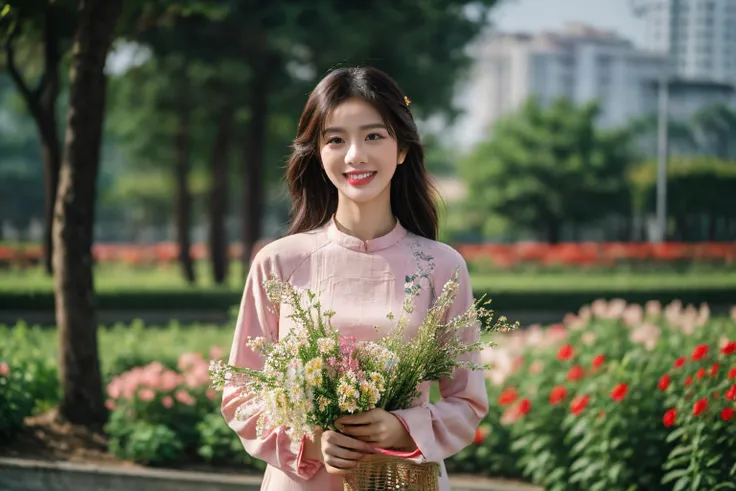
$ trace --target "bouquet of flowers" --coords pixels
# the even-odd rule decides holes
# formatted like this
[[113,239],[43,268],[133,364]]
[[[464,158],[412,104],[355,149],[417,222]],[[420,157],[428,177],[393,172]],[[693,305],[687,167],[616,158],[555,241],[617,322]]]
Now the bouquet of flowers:
[[[421,289],[415,277],[406,277],[405,297],[401,314],[389,334],[375,341],[357,341],[353,338],[343,336],[330,324],[335,312],[324,311],[315,293],[309,289],[301,290],[272,276],[263,283],[268,297],[274,305],[290,307],[289,317],[294,321],[294,328],[277,342],[271,342],[261,337],[248,339],[249,346],[263,355],[265,360],[262,371],[228,365],[220,361],[212,361],[209,368],[213,389],[222,390],[226,384],[233,384],[250,397],[236,412],[237,419],[259,414],[258,425],[259,434],[280,426],[285,427],[290,438],[297,441],[306,435],[312,439],[316,428],[334,428],[334,421],[341,416],[380,407],[388,411],[408,408],[418,395],[420,383],[451,376],[455,368],[460,366],[473,370],[487,368],[479,364],[463,361],[461,355],[480,350],[494,343],[480,339],[465,343],[460,335],[463,330],[477,328],[479,322],[485,332],[515,328],[502,317],[492,326],[493,311],[486,308],[488,301],[478,300],[466,311],[451,319],[444,319],[458,291],[458,274],[457,270],[429,308],[413,339],[405,339],[404,333],[417,296]],[[393,321],[395,316],[388,314],[388,318]]]

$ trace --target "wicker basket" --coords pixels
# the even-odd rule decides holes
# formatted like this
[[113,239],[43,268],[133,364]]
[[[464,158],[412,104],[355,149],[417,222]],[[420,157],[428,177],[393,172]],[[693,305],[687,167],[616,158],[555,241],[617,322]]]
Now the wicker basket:
[[344,484],[344,491],[438,491],[440,470],[438,463],[427,463],[419,464],[397,457],[376,454],[364,457],[356,468],[345,477]]

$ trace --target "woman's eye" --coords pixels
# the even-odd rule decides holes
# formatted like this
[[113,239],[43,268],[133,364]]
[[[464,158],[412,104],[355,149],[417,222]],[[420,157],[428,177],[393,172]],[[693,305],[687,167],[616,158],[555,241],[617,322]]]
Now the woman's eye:
[[339,137],[331,137],[333,138],[329,138],[327,142],[329,144],[333,144],[342,143],[342,139]]
[[370,133],[367,138],[370,140],[378,140],[383,138],[383,136],[377,133]]

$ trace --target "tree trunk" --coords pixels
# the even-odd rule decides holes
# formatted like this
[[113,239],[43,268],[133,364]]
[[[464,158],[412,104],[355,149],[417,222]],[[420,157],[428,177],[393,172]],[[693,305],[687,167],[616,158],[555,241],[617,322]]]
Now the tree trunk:
[[225,226],[228,204],[228,180],[230,139],[232,127],[232,109],[227,107],[219,117],[217,132],[213,145],[211,160],[212,184],[210,192],[209,248],[213,274],[213,278],[216,284],[223,284],[227,278],[228,262],[228,241]]
[[270,60],[264,41],[260,41],[264,44],[256,45],[251,62],[253,76],[250,86],[250,97],[249,106],[251,115],[242,149],[243,159],[242,230],[242,253],[243,273],[247,274],[255,244],[260,237],[264,209],[263,174],[263,161],[266,143],[266,132],[269,90]]
[[8,71],[16,87],[20,93],[36,125],[41,144],[44,174],[44,231],[43,244],[44,266],[48,275],[53,273],[52,257],[53,253],[52,231],[53,225],[53,216],[58,185],[61,154],[56,115],[56,105],[60,89],[58,36],[53,22],[55,5],[53,2],[44,2],[44,21],[43,32],[44,54],[44,71],[38,85],[34,90],[30,89],[20,72],[15,62],[14,42],[19,33],[17,23],[5,42],[5,49]]
[[179,260],[185,280],[192,285],[196,279],[191,253],[190,223],[191,219],[191,197],[188,185],[191,131],[190,124],[190,111],[186,78],[183,78],[178,108],[178,126],[175,141],[175,202],[174,206],[175,212],[176,237],[179,248]]
[[560,239],[560,226],[559,222],[553,219],[549,219],[546,226],[546,230],[547,242],[550,244],[558,244]]
[[711,242],[716,242],[718,219],[717,215],[709,214],[708,217],[708,233],[707,240]]
[[70,91],[65,144],[65,157],[62,163],[53,225],[54,249],[53,257],[56,309],[59,338],[59,373],[62,391],[58,415],[69,422],[97,427],[107,420],[107,412],[104,404],[97,346],[97,324],[94,303],[94,289],[92,269],[92,253],[94,214],[106,93],[105,63],[123,0],[80,0],[70,76]]

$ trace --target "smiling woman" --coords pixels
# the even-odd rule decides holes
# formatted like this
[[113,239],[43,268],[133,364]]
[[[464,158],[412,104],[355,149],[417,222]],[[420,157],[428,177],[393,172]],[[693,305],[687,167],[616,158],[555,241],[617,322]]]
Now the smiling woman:
[[[436,240],[438,223],[435,191],[429,182],[422,146],[406,95],[389,76],[373,68],[337,69],[326,76],[309,95],[301,118],[286,175],[293,202],[289,235],[264,246],[252,261],[236,324],[229,365],[262,371],[265,359],[251,348],[248,339],[261,338],[279,342],[297,326],[292,310],[283,303],[272,309],[263,282],[274,276],[300,290],[312,291],[324,312],[331,311],[330,323],[344,340],[373,341],[393,331],[393,314],[408,316],[400,331],[406,339],[415,339],[435,300],[445,293],[443,287],[452,277],[457,279],[457,292],[444,314],[449,320],[468,310],[474,301],[466,263],[458,252]],[[336,491],[350,488],[351,477],[369,475],[373,491],[381,491],[394,470],[374,465],[378,453],[391,458],[404,469],[413,465],[432,471],[435,486],[420,486],[425,491],[451,489],[443,462],[471,443],[488,406],[483,373],[467,368],[480,358],[465,351],[452,375],[438,380],[440,400],[429,402],[429,383],[421,384],[413,407],[388,411],[381,406],[335,420],[335,429],[316,429],[316,439],[289,440],[287,428],[277,427],[261,435],[257,430],[264,403],[230,385],[223,388],[222,413],[232,429],[239,435],[249,455],[268,462],[262,490]],[[470,344],[479,338],[479,322],[473,322],[455,335]],[[405,305],[406,289],[416,293],[411,308]],[[367,386],[355,385],[350,389],[362,395]],[[315,361],[328,367],[334,357]]]

